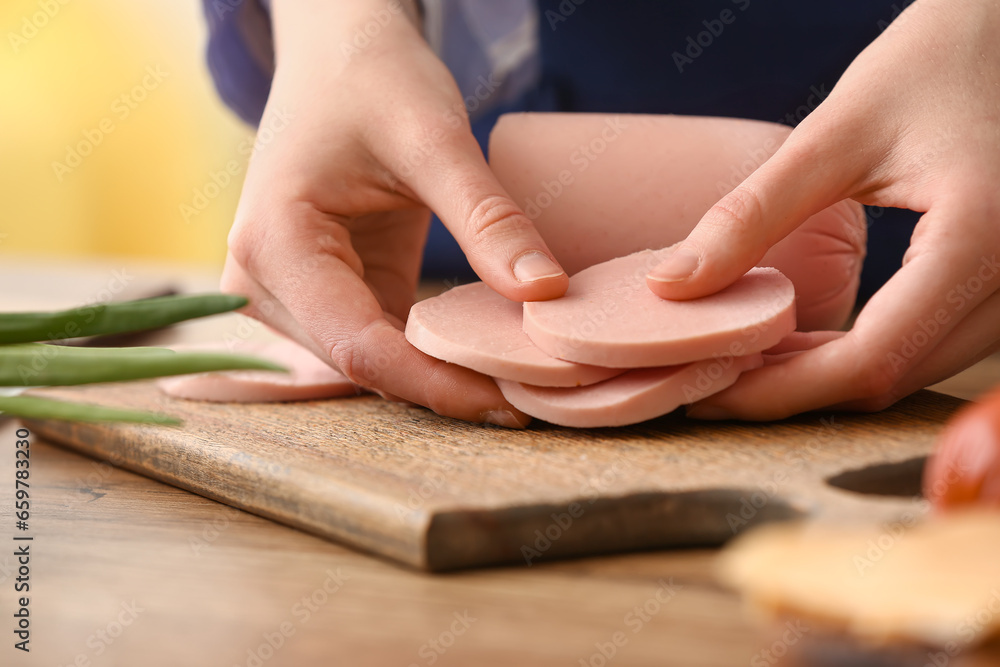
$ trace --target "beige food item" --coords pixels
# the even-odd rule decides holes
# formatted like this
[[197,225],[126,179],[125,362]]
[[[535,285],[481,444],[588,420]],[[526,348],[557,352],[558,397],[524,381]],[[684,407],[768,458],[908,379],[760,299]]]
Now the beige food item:
[[720,557],[721,578],[741,592],[752,606],[770,615],[794,615],[873,643],[908,641],[940,647],[952,655],[1000,635],[1000,511],[976,510],[933,518],[908,529],[914,519],[877,527],[857,528],[819,524],[786,524],[761,527],[736,540]]

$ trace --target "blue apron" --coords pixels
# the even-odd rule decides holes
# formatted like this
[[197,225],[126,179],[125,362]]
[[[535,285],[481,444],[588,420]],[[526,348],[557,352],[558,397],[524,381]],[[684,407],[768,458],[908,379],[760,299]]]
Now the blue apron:
[[[520,110],[625,113],[662,113],[740,117],[795,125],[820,103],[858,53],[874,40],[908,2],[904,0],[847,0],[819,3],[788,0],[539,0],[539,30],[542,77],[538,86],[516,102],[476,120],[472,129],[484,150],[490,131],[501,113]],[[868,254],[862,276],[861,301],[867,300],[899,267],[918,215],[909,211],[886,209],[869,216]],[[424,276],[470,279],[474,276],[456,242],[435,218],[425,253]]]

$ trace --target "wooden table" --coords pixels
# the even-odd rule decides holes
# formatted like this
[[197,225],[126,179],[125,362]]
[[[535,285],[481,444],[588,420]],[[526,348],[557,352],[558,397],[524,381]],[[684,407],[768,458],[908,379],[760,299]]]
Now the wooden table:
[[[647,553],[441,575],[420,574],[32,439],[31,654],[13,650],[10,631],[17,563],[11,552],[15,425],[8,421],[0,430],[0,518],[0,617],[0,665],[209,665],[213,666],[410,665],[631,665],[726,666],[751,663],[773,638],[756,630],[742,617],[739,600],[716,583],[713,574],[715,551],[693,550]],[[2,308],[55,306],[81,302],[107,285],[113,265],[73,268],[53,278],[52,264],[12,265],[8,261],[0,274],[6,299]],[[996,380],[999,362],[992,358],[938,389],[970,398]],[[199,338],[220,325],[219,320],[183,330],[183,338]],[[181,287],[211,287],[211,276],[196,278],[188,271]]]

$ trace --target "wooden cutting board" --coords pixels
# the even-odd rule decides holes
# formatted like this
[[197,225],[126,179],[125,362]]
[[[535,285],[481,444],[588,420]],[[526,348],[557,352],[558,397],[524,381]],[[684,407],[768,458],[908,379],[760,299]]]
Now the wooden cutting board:
[[[808,415],[769,424],[701,423],[676,414],[628,428],[577,430],[537,423],[522,432],[443,419],[426,410],[393,404],[372,396],[293,404],[247,405],[188,402],[165,398],[150,382],[44,391],[51,396],[94,403],[154,409],[185,419],[182,427],[71,423],[31,420],[27,425],[39,435],[95,457],[271,519],[419,568],[436,571],[504,563],[536,564],[555,558],[664,547],[720,544],[754,523],[805,516],[885,522],[927,510],[918,496],[921,462],[941,425],[964,401],[924,390],[883,413],[867,415]],[[869,493],[836,489],[825,480],[836,477],[837,484]]]

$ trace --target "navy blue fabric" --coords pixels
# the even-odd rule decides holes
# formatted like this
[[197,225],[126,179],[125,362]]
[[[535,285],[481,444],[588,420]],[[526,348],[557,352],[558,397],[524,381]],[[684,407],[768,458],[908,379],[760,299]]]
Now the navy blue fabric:
[[221,2],[217,0],[202,0],[203,9],[209,26],[210,37],[207,47],[207,63],[217,90],[224,102],[239,115],[242,120],[254,126],[259,124],[270,91],[271,74],[263,70],[250,53],[245,37],[240,31],[239,13],[256,9],[243,3]]
[[[541,15],[539,31],[543,73],[540,88],[517,103],[479,120],[473,129],[484,148],[488,134],[500,112],[510,110],[692,114],[751,118],[795,125],[822,101],[856,55],[874,40],[899,11],[900,0],[841,0],[835,3],[816,3],[794,0],[539,0]],[[899,267],[918,214],[888,209],[870,221],[868,258],[862,276],[862,300],[866,299]],[[425,274],[443,277],[471,277],[471,272],[455,242],[435,220],[425,255]]]

